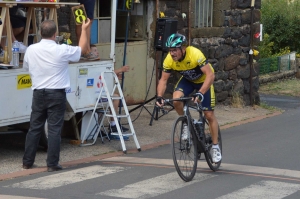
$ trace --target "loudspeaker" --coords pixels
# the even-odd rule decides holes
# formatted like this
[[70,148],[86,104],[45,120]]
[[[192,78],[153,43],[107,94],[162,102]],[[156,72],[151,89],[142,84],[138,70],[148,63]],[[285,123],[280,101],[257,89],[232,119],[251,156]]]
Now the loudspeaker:
[[155,39],[154,43],[156,50],[166,51],[168,50],[165,45],[167,38],[172,34],[176,33],[177,31],[177,20],[168,18],[158,18],[156,22],[156,28]]

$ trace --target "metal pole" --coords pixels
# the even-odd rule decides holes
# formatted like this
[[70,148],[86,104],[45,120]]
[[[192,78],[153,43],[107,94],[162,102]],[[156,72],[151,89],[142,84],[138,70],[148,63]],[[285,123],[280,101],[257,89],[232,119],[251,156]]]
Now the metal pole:
[[111,3],[111,47],[110,58],[114,60],[112,61],[115,62],[115,40],[116,24],[116,13],[117,7],[117,3],[116,1],[118,0],[113,0]]
[[159,18],[159,0],[156,0],[156,18]]
[[249,80],[250,88],[250,105],[253,106],[253,84],[252,79],[253,73],[252,75],[253,71],[252,73],[253,67],[253,16],[254,4],[254,0],[252,0],[251,7],[251,16],[250,33],[250,49],[249,53],[250,63],[250,76]]
[[[126,65],[126,57],[127,47],[128,35],[129,23],[130,15],[130,11],[127,11],[127,15],[126,28],[125,40],[124,45],[124,49],[123,62],[123,66]],[[122,76],[121,83],[122,81],[121,85],[121,89],[123,90],[124,78],[124,72],[122,72]],[[119,107],[119,114],[121,114],[121,109],[122,105],[120,106]],[[120,101],[121,103],[121,100]]]

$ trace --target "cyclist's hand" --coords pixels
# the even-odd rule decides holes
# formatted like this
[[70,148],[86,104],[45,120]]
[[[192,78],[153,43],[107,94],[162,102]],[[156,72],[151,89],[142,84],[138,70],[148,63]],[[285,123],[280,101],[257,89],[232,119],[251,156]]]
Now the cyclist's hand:
[[158,96],[156,99],[156,105],[160,107],[162,107],[164,105],[163,98]]
[[193,100],[196,104],[198,101],[198,103],[203,101],[204,99],[204,97],[202,93],[200,92],[198,92],[193,95],[194,99]]

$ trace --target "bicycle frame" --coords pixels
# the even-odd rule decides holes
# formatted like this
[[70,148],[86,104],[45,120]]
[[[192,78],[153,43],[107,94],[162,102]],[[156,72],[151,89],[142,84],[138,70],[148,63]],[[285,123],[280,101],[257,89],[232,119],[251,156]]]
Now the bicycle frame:
[[[184,117],[186,117],[188,122],[188,126],[193,128],[190,128],[190,133],[192,133],[194,134],[192,135],[197,137],[197,148],[199,153],[203,153],[203,152],[208,150],[206,145],[204,141],[205,141],[206,137],[205,136],[204,128],[201,130],[204,132],[198,132],[194,123],[189,109],[188,102],[189,101],[193,99],[193,97],[183,97],[181,98],[170,99],[166,99],[163,101],[170,103],[168,102],[177,101],[182,101],[184,105],[183,104]],[[203,124],[207,122],[203,113],[201,103],[196,102],[196,109],[199,114],[199,120],[201,120]],[[203,137],[201,140],[200,136],[200,133],[202,133]],[[188,138],[190,142],[191,136],[189,134]]]

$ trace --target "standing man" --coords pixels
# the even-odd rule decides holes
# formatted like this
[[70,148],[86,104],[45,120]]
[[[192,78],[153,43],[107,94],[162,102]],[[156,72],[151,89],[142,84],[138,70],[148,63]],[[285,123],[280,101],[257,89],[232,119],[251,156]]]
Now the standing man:
[[[214,70],[201,51],[195,47],[187,46],[187,44],[185,36],[181,34],[173,34],[167,39],[166,46],[169,50],[169,52],[163,63],[163,71],[157,87],[157,100],[156,104],[161,107],[162,105],[162,97],[166,89],[167,81],[169,79],[171,71],[176,71],[182,75],[174,89],[173,98],[178,98],[187,96],[195,90],[197,91],[197,96],[195,100],[203,100],[202,105],[206,119],[208,120],[211,129],[213,145],[210,152],[214,163],[221,161],[221,151],[218,142],[218,123],[213,111],[215,106],[215,96],[213,84],[215,76],[214,74]],[[183,102],[178,101],[174,101],[174,107],[178,115],[183,115]],[[188,135],[187,124],[184,124],[182,136],[181,140],[186,140]]]
[[[79,3],[84,5],[87,16],[91,21],[90,25],[89,26],[87,29],[87,41],[90,42],[91,32],[91,28],[94,17],[94,14],[95,0],[78,0]],[[95,60],[100,60],[99,55],[95,55],[91,50],[90,46],[89,44],[87,51],[83,53],[82,54],[81,59],[86,60],[92,61]],[[81,29],[82,31],[81,25],[76,25],[76,34],[78,42],[80,42],[81,36]]]
[[63,44],[59,45],[55,42],[56,34],[56,24],[51,20],[44,21],[41,25],[41,32],[42,40],[38,43],[32,45],[27,48],[24,59],[23,67],[28,70],[32,80],[32,88],[33,92],[32,109],[30,121],[30,127],[26,137],[25,148],[25,152],[23,158],[23,169],[30,169],[33,165],[35,159],[37,147],[46,121],[48,122],[48,144],[47,159],[46,161],[49,172],[63,169],[59,163],[61,135],[61,130],[64,120],[64,115],[66,107],[66,94],[65,89],[70,87],[70,78],[68,72],[68,66],[69,62],[77,62],[80,60],[81,52],[85,52],[90,41],[87,41],[87,30],[91,23],[88,18],[85,23],[83,21],[81,38],[78,46],[75,47]]

